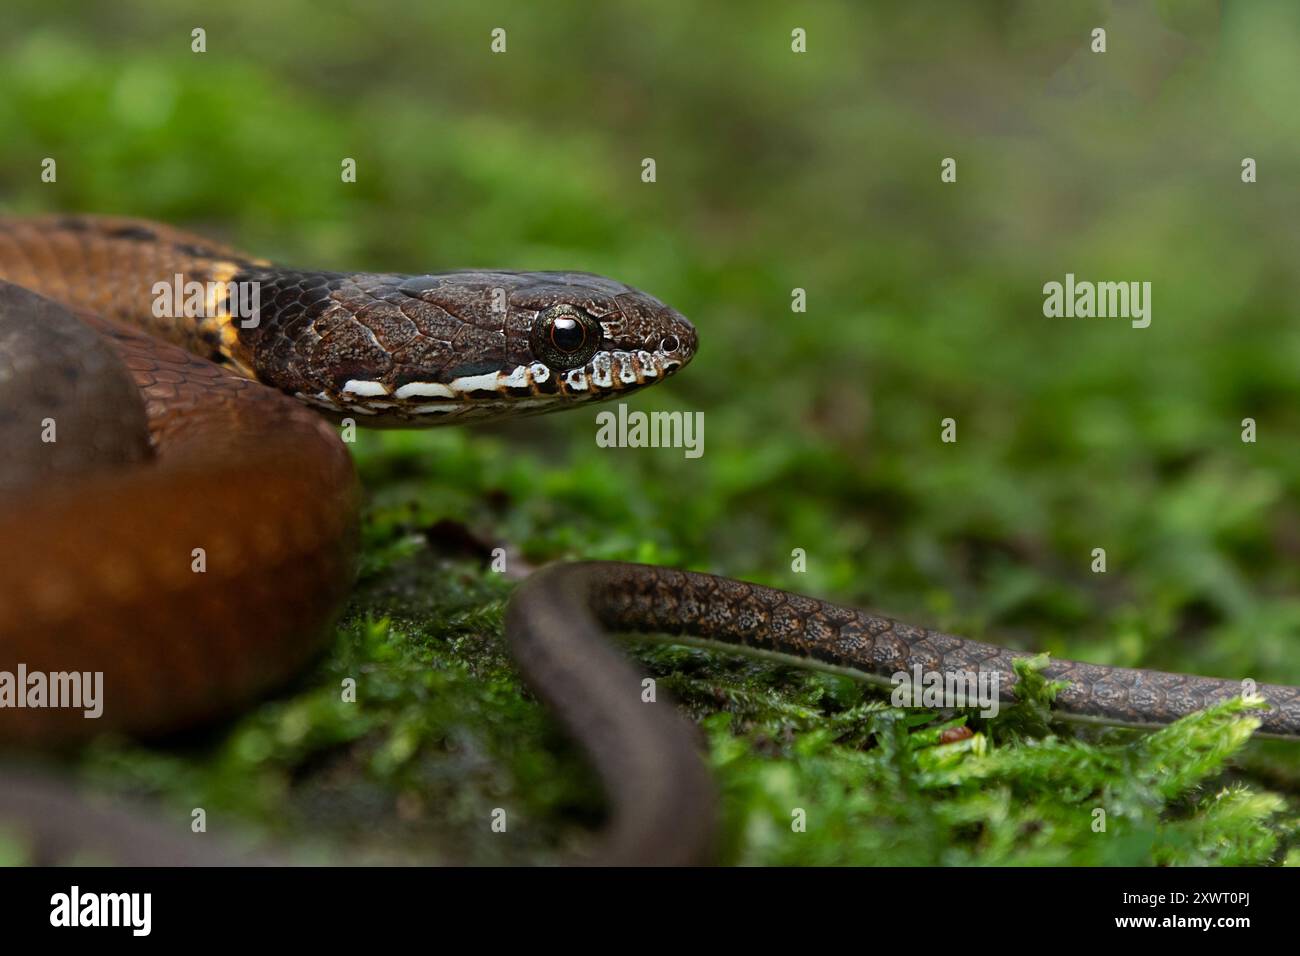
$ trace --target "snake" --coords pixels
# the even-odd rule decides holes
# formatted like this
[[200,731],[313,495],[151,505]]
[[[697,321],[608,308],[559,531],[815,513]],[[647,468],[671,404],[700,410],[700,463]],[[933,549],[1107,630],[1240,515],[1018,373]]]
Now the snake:
[[[102,713],[93,721],[74,708],[0,707],[0,745],[21,752],[72,747],[105,730],[152,738],[234,715],[286,684],[326,648],[357,571],[363,494],[339,424],[405,428],[495,421],[587,406],[664,381],[689,364],[700,344],[693,324],[657,298],[613,280],[585,273],[476,270],[424,274],[313,271],[283,267],[165,224],[116,216],[0,217],[0,610],[0,673],[103,673]],[[614,633],[738,652],[894,687],[901,672],[993,680],[999,703],[1016,703],[1020,652],[771,587],[690,570],[601,561],[551,563],[514,588],[504,615],[504,635],[524,679],[592,762],[610,810],[586,862],[677,865],[710,862],[717,852],[718,798],[695,729],[666,694],[645,695],[646,671],[609,638]],[[1058,685],[1052,713],[1060,719],[1141,728],[1159,727],[1243,693],[1243,681],[1050,659],[1041,674]],[[59,792],[13,777],[0,795],[0,817],[17,813],[52,841],[66,840]],[[1254,683],[1260,735],[1300,739],[1300,688]],[[132,844],[165,859],[167,839]]]

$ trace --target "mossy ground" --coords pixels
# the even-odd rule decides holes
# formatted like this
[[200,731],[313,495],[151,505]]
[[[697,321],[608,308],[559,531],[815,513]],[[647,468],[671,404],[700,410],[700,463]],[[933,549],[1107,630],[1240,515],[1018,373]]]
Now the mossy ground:
[[[336,648],[296,690],[204,739],[159,749],[109,742],[87,755],[80,772],[107,787],[161,796],[182,818],[190,806],[203,806],[220,831],[236,820],[251,841],[271,840],[310,860],[541,862],[582,847],[601,820],[602,804],[593,774],[541,706],[522,688],[500,639],[501,611],[511,585],[476,559],[440,553],[425,531],[451,514],[485,538],[521,544],[524,556],[553,557],[570,551],[548,537],[549,529],[601,520],[636,527],[626,495],[612,495],[608,514],[594,516],[579,483],[566,503],[546,482],[572,480],[568,470],[552,472],[519,435],[447,436],[434,439],[390,436],[364,441],[360,461],[372,487],[363,578],[339,628]],[[630,647],[701,725],[724,801],[724,859],[744,863],[1001,864],[1184,864],[1277,862],[1295,856],[1300,821],[1288,799],[1300,782],[1293,747],[1250,742],[1251,708],[1232,704],[1153,735],[1049,726],[1044,703],[1007,712],[994,719],[892,709],[883,694],[848,680],[685,647]],[[598,556],[664,560],[632,535],[623,549],[594,549]],[[975,736],[942,745],[940,732],[969,721]],[[507,810],[508,834],[491,832],[493,809]],[[637,471],[619,469],[599,482],[608,491]],[[340,700],[345,677],[358,681],[357,703]],[[806,831],[791,828],[798,809],[806,814]]]
[[[451,11],[424,4],[373,4],[367,17],[298,0],[221,6],[53,2],[12,4],[0,59],[0,169],[11,211],[127,212],[204,230],[265,256],[310,265],[422,272],[469,265],[602,271],[654,292],[697,322],[703,349],[681,376],[632,399],[636,407],[705,411],[706,454],[597,449],[590,411],[487,430],[363,435],[355,452],[369,496],[363,573],[330,653],[286,695],[200,737],[149,747],[105,740],[70,768],[103,789],[153,797],[186,821],[190,806],[207,808],[210,830],[292,845],[305,859],[547,861],[583,844],[603,810],[590,770],[519,683],[499,640],[507,583],[427,532],[449,519],[532,560],[613,557],[703,569],[782,586],[1024,649],[1106,663],[1300,682],[1300,327],[1294,311],[1297,30],[1284,9],[1234,8],[1212,41],[1214,4],[1068,5],[1049,19],[1032,3],[874,9],[828,4],[794,15],[780,2],[747,4],[744,14],[686,3],[516,4]],[[896,711],[851,682],[692,649],[633,649],[699,722],[724,799],[724,860],[745,863],[1163,864],[1296,862],[1300,747],[1247,741],[1248,715],[1216,712],[1153,735],[1043,727],[1030,712],[973,724],[974,737],[940,746],[945,717]],[[1152,281],[1153,325],[1044,319],[1041,286],[1066,274]],[[1087,27],[1130,9],[1148,13],[1114,27],[1108,60],[1078,55]],[[489,30],[508,28],[509,54],[488,53]],[[1240,183],[1241,156],[1259,158],[1260,182]],[[958,183],[939,184],[939,159],[958,157]],[[791,25],[808,29],[809,53],[789,53]],[[43,156],[59,158],[58,183],[38,181]],[[189,52],[194,25],[208,28],[209,53]],[[339,183],[343,156],[358,159],[358,183]],[[938,441],[944,417],[958,420],[957,444]],[[508,810],[508,835],[489,830],[494,807]],[[658,158],[658,182],[640,181],[643,157]],[[358,680],[358,702],[338,700],[343,678]],[[808,312],[790,312],[792,288],[807,289]],[[1240,441],[1245,417],[1258,422],[1258,442]],[[791,571],[792,549],[806,549],[807,573]],[[1107,573],[1090,570],[1096,547],[1107,549]],[[807,811],[806,833],[791,832],[793,809]]]

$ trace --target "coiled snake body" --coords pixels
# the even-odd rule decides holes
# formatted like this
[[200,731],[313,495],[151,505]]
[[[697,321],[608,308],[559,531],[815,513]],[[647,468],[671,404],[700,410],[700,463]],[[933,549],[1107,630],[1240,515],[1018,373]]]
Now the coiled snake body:
[[[350,459],[329,419],[399,427],[539,413],[629,392],[662,379],[691,361],[697,337],[686,319],[646,294],[600,277],[570,273],[465,272],[418,276],[283,270],[171,228],[132,219],[57,218],[0,220],[0,486],[0,671],[104,673],[104,716],[91,722],[75,709],[0,709],[0,743],[45,747],[109,729],[156,735],[231,713],[283,682],[318,652],[353,577],[360,497]],[[1003,701],[1014,700],[1013,652],[761,586],[690,572],[617,562],[545,567],[519,587],[507,610],[506,632],[524,675],[592,758],[611,802],[611,819],[598,858],[610,862],[685,863],[708,859],[714,820],[712,788],[687,723],[668,704],[642,702],[640,673],[604,638],[607,630],[678,636],[886,681],[899,672],[996,674]],[[1239,682],[1054,660],[1043,673],[1068,683],[1055,702],[1064,717],[1136,726],[1157,726],[1243,692]],[[1300,738],[1300,688],[1261,685],[1263,733]],[[257,314],[241,312],[247,290],[256,290]]]

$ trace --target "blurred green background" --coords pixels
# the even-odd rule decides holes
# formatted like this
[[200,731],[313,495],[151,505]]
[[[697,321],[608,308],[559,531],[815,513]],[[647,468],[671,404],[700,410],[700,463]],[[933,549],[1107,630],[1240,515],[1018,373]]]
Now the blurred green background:
[[[498,635],[506,585],[428,530],[447,519],[540,561],[569,557],[631,558],[741,576],[1026,649],[1102,662],[1300,683],[1300,339],[1294,275],[1300,216],[1300,7],[1202,2],[758,3],[363,2],[93,3],[8,0],[0,40],[0,193],[6,213],[68,211],[140,215],[195,229],[272,259],[324,268],[424,272],[471,266],[599,271],[652,292],[696,322],[702,350],[684,374],[633,399],[632,406],[705,412],[706,454],[596,448],[592,410],[507,427],[363,436],[356,453],[370,497],[364,574],[331,655],[290,694],[211,734],[152,748],[108,740],[67,768],[105,789],[160,799],[187,823],[189,806],[207,806],[213,832],[292,844],[320,859],[545,860],[582,843],[603,808],[589,771],[543,710],[520,691]],[[1125,735],[979,726],[975,740],[939,749],[935,726],[881,707],[879,696],[843,681],[691,651],[638,651],[704,727],[725,799],[725,859],[737,862],[987,863],[1295,862],[1298,748],[1237,740],[1223,721],[1178,748]],[[1153,323],[1043,317],[1041,287],[1070,271],[1083,279],[1152,282]],[[489,833],[486,814],[502,805],[519,821],[505,840]],[[360,677],[360,704],[338,704],[338,679]],[[1087,808],[1112,807],[1109,833],[1091,832]],[[809,833],[789,833],[792,806],[810,809]],[[341,158],[357,159],[357,183],[340,183]],[[944,417],[957,419],[958,443],[939,442]],[[1107,28],[1107,53],[1088,51],[1095,26]],[[942,158],[957,159],[957,183],[940,183]],[[1258,183],[1241,183],[1242,158],[1258,161]],[[38,178],[45,156],[58,160],[57,184]],[[207,30],[207,53],[190,52],[192,28]],[[807,573],[791,572],[791,549],[807,550]],[[790,311],[793,288],[807,289],[807,313]],[[1244,417],[1258,421],[1258,442],[1240,441]],[[793,28],[807,30],[807,53],[791,52]],[[656,159],[657,182],[641,182],[642,158]],[[1096,547],[1108,553],[1106,574],[1089,571]],[[488,48],[496,27],[506,29],[506,53]]]

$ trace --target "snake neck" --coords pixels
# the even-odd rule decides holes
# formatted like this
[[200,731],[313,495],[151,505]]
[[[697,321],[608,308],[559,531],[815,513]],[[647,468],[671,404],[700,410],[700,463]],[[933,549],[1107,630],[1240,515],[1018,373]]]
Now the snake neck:
[[247,349],[241,346],[231,304],[237,277],[270,265],[200,237],[158,224],[128,219],[91,217],[42,217],[30,219],[0,219],[0,278],[59,301],[68,307],[132,327],[249,377],[255,377]]

